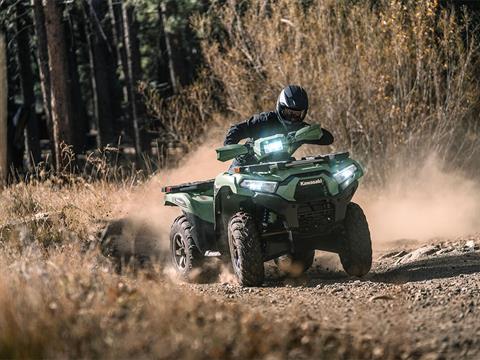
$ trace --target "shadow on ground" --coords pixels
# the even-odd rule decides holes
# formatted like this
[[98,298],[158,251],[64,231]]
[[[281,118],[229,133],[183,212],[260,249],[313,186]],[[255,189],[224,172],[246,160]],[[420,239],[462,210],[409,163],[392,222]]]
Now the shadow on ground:
[[[392,264],[384,270],[374,269],[365,277],[361,280],[383,283],[391,283],[398,284],[444,278],[456,277],[463,274],[466,275],[476,273],[480,273],[480,253],[465,253],[467,254],[433,257],[419,260],[403,264]],[[267,278],[266,285],[270,287],[276,287],[288,285],[314,287],[322,284],[343,283],[359,279],[350,277],[342,271],[325,269],[317,265],[301,277],[296,279],[289,279],[288,277],[279,275],[274,272],[267,271]]]
[[441,256],[419,260],[405,264],[398,265],[382,272],[375,272],[370,275],[370,280],[374,281],[390,283],[400,283],[421,281],[434,279],[454,277],[462,274],[466,275],[480,272],[480,254],[476,253],[465,253],[467,254],[445,256]]

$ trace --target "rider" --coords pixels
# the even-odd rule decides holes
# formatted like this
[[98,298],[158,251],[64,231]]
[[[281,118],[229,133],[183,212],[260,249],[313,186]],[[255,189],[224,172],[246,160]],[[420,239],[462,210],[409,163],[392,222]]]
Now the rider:
[[[276,111],[264,112],[254,115],[247,120],[231,127],[227,133],[224,145],[236,144],[240,141],[248,138],[253,140],[278,134],[287,134],[309,125],[303,121],[308,111],[308,97],[306,92],[302,87],[295,85],[287,85],[281,92],[278,98],[276,106]],[[320,145],[328,145],[332,144],[334,139],[332,134],[327,130],[322,128],[323,135],[320,140],[314,143]],[[256,161],[250,156],[247,155],[237,158],[235,162],[240,165],[248,165]]]

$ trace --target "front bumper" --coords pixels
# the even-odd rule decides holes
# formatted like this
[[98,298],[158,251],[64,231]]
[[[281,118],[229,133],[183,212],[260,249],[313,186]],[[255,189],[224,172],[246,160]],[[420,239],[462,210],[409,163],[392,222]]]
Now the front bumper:
[[313,197],[307,201],[299,202],[294,202],[288,201],[279,196],[274,194],[256,193],[253,198],[253,202],[257,205],[265,208],[277,214],[283,222],[285,229],[283,234],[276,235],[264,234],[267,246],[266,253],[267,260],[273,258],[287,252],[296,252],[316,249],[337,252],[338,248],[336,240],[335,231],[341,228],[341,223],[345,217],[347,206],[350,202],[358,186],[358,181],[354,181],[338,195],[332,196]]

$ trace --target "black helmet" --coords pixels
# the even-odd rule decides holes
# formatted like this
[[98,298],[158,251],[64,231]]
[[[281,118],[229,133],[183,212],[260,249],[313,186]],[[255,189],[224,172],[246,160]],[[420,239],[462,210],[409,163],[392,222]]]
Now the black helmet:
[[308,97],[306,91],[302,87],[294,85],[287,85],[281,92],[278,98],[276,108],[277,114],[281,120],[288,123],[297,122],[303,121],[307,113],[308,107]]

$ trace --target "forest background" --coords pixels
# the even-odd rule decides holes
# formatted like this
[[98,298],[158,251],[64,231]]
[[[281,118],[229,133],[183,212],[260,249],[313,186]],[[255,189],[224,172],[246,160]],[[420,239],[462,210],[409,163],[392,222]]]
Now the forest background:
[[[333,286],[311,287],[283,286],[254,290],[259,301],[244,302],[255,293],[232,290],[228,277],[202,288],[180,284],[169,276],[167,263],[137,272],[134,267],[119,274],[100,250],[100,234],[111,220],[134,217],[133,237],[150,226],[159,231],[154,243],[168,250],[169,228],[178,211],[162,207],[161,186],[213,176],[227,166],[216,162],[213,146],[221,143],[225,128],[260,111],[273,110],[280,88],[291,82],[307,88],[311,105],[307,121],[318,123],[332,131],[336,139],[334,146],[319,151],[349,151],[367,167],[366,182],[354,199],[366,207],[375,251],[400,239],[428,241],[439,236],[452,239],[479,231],[480,95],[479,1],[385,0],[0,0],[0,182],[5,185],[0,193],[0,358],[123,358],[127,357],[236,359],[255,358],[436,358],[448,339],[452,359],[473,348],[478,355],[478,312],[470,312],[477,289],[476,262],[464,276],[457,256],[441,269],[438,262],[422,270],[427,274],[462,274],[459,282],[447,278],[440,288],[436,279],[400,285],[394,282],[335,280]],[[321,304],[330,297],[330,302],[315,314],[343,314],[317,323],[305,311],[305,304]],[[300,300],[292,304],[303,314],[278,312],[280,298]],[[355,315],[355,307],[341,298],[355,299],[361,310]],[[387,297],[370,297],[390,293],[406,302]],[[371,322],[363,320],[357,314],[370,314]],[[405,254],[403,244],[394,253]],[[258,303],[272,305],[267,312]],[[473,240],[463,237],[462,247]],[[460,302],[460,292],[468,302]]]
[[6,65],[1,100],[8,102],[0,123],[2,180],[10,182],[63,171],[78,173],[94,178],[105,175],[107,163],[109,176],[115,178],[141,170],[149,173],[178,161],[189,150],[203,141],[205,135],[248,117],[253,113],[273,109],[278,91],[287,83],[299,83],[309,91],[311,104],[308,121],[320,123],[331,130],[337,139],[333,149],[349,149],[370,168],[369,179],[380,183],[405,160],[420,161],[433,153],[451,167],[470,170],[478,168],[478,116],[480,109],[478,19],[478,1],[304,1],[148,0],[77,0],[73,1],[3,0],[0,4],[1,49]]

